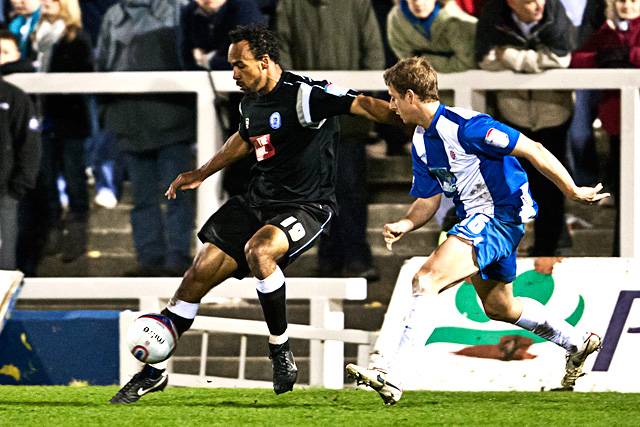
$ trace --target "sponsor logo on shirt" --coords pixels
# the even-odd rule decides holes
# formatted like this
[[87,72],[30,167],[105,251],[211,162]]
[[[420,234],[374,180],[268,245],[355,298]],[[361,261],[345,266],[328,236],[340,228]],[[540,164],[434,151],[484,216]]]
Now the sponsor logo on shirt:
[[429,170],[436,178],[439,182],[444,192],[448,197],[452,197],[457,190],[457,180],[456,176],[445,168],[441,167],[437,167],[435,168],[429,168]]
[[487,132],[485,136],[485,143],[489,144],[499,148],[506,148],[509,144],[509,138],[507,134],[499,130],[494,128],[490,128]]
[[347,94],[349,90],[350,89],[346,88],[336,85],[332,83],[330,83],[326,85],[324,89],[326,93],[337,96],[343,96]]
[[269,119],[269,123],[271,128],[275,130],[281,127],[281,116],[279,112],[275,112],[273,113],[272,113]]
[[270,139],[270,134],[263,135],[259,135],[250,137],[250,140],[254,147],[256,158],[258,162],[269,158],[275,155],[276,153],[275,147],[271,144]]

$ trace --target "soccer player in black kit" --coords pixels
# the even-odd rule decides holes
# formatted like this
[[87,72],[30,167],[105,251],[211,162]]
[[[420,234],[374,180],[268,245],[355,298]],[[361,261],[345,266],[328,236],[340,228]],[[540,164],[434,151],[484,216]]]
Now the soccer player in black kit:
[[[230,277],[243,278],[250,273],[257,278],[257,291],[269,332],[269,349],[273,370],[273,385],[276,395],[291,391],[297,378],[297,368],[288,342],[285,292],[285,279],[282,269],[311,247],[328,226],[336,211],[335,190],[335,146],[339,137],[338,114],[356,114],[381,123],[401,124],[395,113],[390,110],[387,102],[340,88],[325,81],[317,81],[282,70],[278,63],[279,51],[274,34],[262,26],[237,27],[230,33],[231,43],[227,59],[233,68],[233,78],[245,95],[241,103],[241,119],[238,130],[206,164],[194,170],[182,173],[172,182],[165,194],[170,200],[176,197],[176,191],[195,189],[208,177],[245,156],[256,155],[257,163],[251,171],[248,190],[245,195],[232,197],[210,217],[197,235],[203,244],[173,297],[161,313],[172,319],[180,335],[190,328],[202,297],[211,289]],[[163,390],[169,380],[162,363],[152,366],[147,364],[111,399],[111,403],[133,403],[146,393]]]

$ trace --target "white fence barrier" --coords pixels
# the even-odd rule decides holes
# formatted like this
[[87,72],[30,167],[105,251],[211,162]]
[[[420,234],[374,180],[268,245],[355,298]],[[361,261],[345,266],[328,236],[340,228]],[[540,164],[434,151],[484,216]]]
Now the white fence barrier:
[[[535,391],[559,387],[564,371],[565,362],[563,349],[511,324],[489,320],[482,312],[480,302],[469,283],[448,290],[437,296],[438,302],[432,314],[435,328],[422,350],[416,351],[415,362],[397,366],[395,373],[405,380],[406,389],[415,389],[481,391]],[[556,264],[550,276],[533,272],[534,258],[518,259],[518,277],[514,283],[514,291],[517,295],[536,299],[546,306],[552,313],[583,329],[600,334],[603,338],[603,348],[588,359],[585,368],[587,375],[576,382],[576,391],[605,391],[640,392],[640,383],[635,375],[640,345],[640,260],[620,258],[567,258]],[[426,257],[415,257],[406,261],[400,273],[375,347],[388,355],[396,346],[402,331],[402,318],[411,297],[411,278],[424,262]],[[405,366],[410,369],[403,373]]]
[[[371,343],[376,335],[372,332],[344,328],[343,300],[362,300],[366,298],[367,284],[364,278],[287,278],[287,299],[292,300],[310,300],[310,325],[289,324],[288,333],[291,338],[310,340],[310,385],[337,388],[343,388],[344,343],[358,344],[358,363],[366,363]],[[171,374],[171,384],[189,386],[234,387],[272,387],[270,382],[253,381],[244,379],[244,368],[246,360],[246,335],[269,336],[265,322],[239,319],[197,316],[191,330],[204,332],[202,346],[199,375]],[[180,278],[26,278],[18,298],[24,300],[73,300],[138,299],[141,313],[157,312],[162,308],[161,300],[170,298],[180,284]],[[240,369],[237,378],[206,377],[207,343],[209,332],[220,332],[241,335]],[[239,280],[231,279],[214,288],[203,298],[202,303],[224,302],[230,299],[257,299],[254,278]],[[131,322],[139,313],[125,310],[120,317],[120,382],[125,383],[138,369],[137,361],[130,354],[124,341],[125,333]]]
[[[439,76],[440,89],[454,90],[456,105],[482,111],[485,107],[485,92],[490,90],[529,89],[533,90],[610,89],[621,90],[621,103],[621,255],[625,257],[640,257],[640,131],[640,72],[633,70],[580,69],[576,70],[553,70],[538,74],[516,74],[508,71],[496,72],[474,70],[461,73],[443,74]],[[160,92],[193,92],[197,94],[197,117],[198,163],[203,165],[222,144],[219,122],[214,113],[213,102],[215,95],[206,72],[119,72],[115,73],[35,74],[14,74],[6,78],[31,93],[137,93]],[[312,77],[327,79],[339,84],[359,90],[385,90],[381,71],[313,71],[303,73]],[[200,225],[219,205],[222,197],[219,176],[213,176],[199,189],[197,221]],[[238,91],[229,72],[220,71],[210,73],[217,92],[224,93]]]

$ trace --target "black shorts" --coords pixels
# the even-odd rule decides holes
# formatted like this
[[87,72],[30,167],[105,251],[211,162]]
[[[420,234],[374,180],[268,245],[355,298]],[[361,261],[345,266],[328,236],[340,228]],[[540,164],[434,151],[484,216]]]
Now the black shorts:
[[268,224],[278,227],[286,234],[289,244],[289,250],[277,264],[283,269],[300,255],[313,246],[321,234],[328,231],[330,221],[334,215],[332,209],[327,205],[316,203],[277,204],[258,208],[251,207],[243,196],[233,196],[211,216],[197,234],[200,241],[214,244],[237,262],[238,267],[233,276],[240,279],[250,272],[245,256],[244,246],[259,229]]

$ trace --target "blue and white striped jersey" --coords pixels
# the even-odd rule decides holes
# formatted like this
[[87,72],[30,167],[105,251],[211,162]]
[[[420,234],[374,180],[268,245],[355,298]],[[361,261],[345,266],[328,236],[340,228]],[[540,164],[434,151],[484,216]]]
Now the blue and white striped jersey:
[[508,222],[527,223],[537,215],[537,206],[530,193],[527,175],[516,158],[509,155],[515,146],[520,136],[519,132],[485,114],[461,108],[449,107],[441,104],[431,124],[427,129],[417,126],[413,136],[412,156],[413,160],[413,181],[411,193],[415,197],[426,198],[442,193],[453,199],[458,217],[463,219],[477,213],[482,213]]

